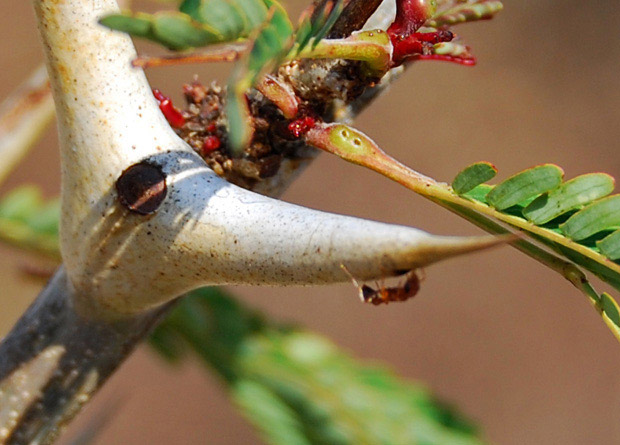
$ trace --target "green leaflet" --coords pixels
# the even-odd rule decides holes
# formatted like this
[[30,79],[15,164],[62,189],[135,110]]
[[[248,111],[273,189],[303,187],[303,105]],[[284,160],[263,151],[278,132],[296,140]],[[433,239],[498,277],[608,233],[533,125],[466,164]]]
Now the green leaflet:
[[487,204],[486,197],[493,187],[487,184],[482,184],[469,191],[462,196],[482,203]]
[[153,17],[149,15],[140,13],[133,14],[135,15],[121,14],[114,14],[104,17],[99,21],[102,25],[115,30],[125,32],[138,37],[147,38],[156,41],[156,37],[152,34],[152,23]]
[[620,259],[620,230],[619,230],[604,238],[604,239],[597,242],[597,246],[603,255],[614,261]]
[[615,300],[607,293],[603,293],[601,297],[602,299],[603,314],[603,318],[605,322],[612,331],[616,337],[620,340],[620,308]]
[[187,13],[195,20],[217,30],[222,37],[222,39],[227,41],[234,40],[239,36],[247,34],[246,26],[244,21],[231,2],[215,1],[208,1],[193,1],[185,2],[180,6],[180,11]]
[[494,178],[497,173],[497,169],[491,163],[485,162],[479,162],[469,166],[459,173],[452,183],[452,187],[457,194],[462,195],[471,191],[478,186]]
[[221,40],[221,36],[208,26],[192,20],[184,14],[172,12],[156,13],[152,22],[152,30],[153,34],[159,41],[170,49],[181,50],[213,44]]
[[[479,203],[459,202],[449,199],[450,206],[459,214],[473,221],[484,221],[484,215],[492,217],[528,233],[531,237],[554,250],[571,262],[588,270],[615,288],[620,290],[620,273],[618,265],[609,261],[620,259],[620,229],[596,243],[596,249],[591,246],[591,236],[610,230],[620,223],[620,195],[602,198],[613,191],[614,180],[606,174],[591,174],[581,176],[567,182],[538,197],[533,196],[525,207],[522,202],[503,212],[493,210],[486,206],[480,207],[494,191],[492,186],[481,184],[462,196]],[[577,269],[571,271],[573,265],[569,262],[564,264],[551,261],[545,264],[562,274],[587,296],[598,311],[613,334],[620,342],[620,311],[617,304],[609,294],[598,294],[584,274]],[[549,260],[548,253],[540,254],[535,251],[539,248],[523,240],[521,244],[525,253],[532,252],[532,256],[544,262]],[[576,208],[589,205],[569,218],[564,224],[552,226],[547,223]],[[547,224],[548,228],[538,227],[536,223]],[[532,222],[524,220],[522,215],[527,216]],[[500,233],[504,230],[499,225]],[[484,223],[482,227],[489,227]],[[576,241],[583,241],[579,245]]]
[[223,41],[221,34],[207,25],[199,23],[184,13],[172,11],[164,11],[152,15],[141,13],[132,14],[128,13],[108,15],[100,20],[101,24],[114,30],[126,32],[133,36],[146,38],[173,50],[183,50],[207,45]]
[[602,293],[603,303],[603,307],[605,312],[609,318],[616,326],[620,326],[620,309],[617,303],[606,293]]
[[248,36],[266,20],[268,9],[263,1],[251,0],[235,0],[231,1],[213,0],[185,0],[180,7],[180,11],[189,15],[195,20],[205,24],[216,30],[221,34],[223,40],[229,41]]
[[537,198],[523,210],[523,215],[529,220],[535,224],[539,225],[544,224],[574,209],[579,208],[593,201],[604,197],[610,194],[613,190],[615,185],[612,177],[606,174],[599,173],[582,175],[566,182],[557,188]]
[[270,6],[270,3],[266,1],[250,0],[233,0],[236,6],[238,11],[240,11],[245,23],[244,31],[248,36],[257,29],[267,20]]
[[469,425],[439,403],[425,390],[403,380],[386,370],[361,364],[322,337],[303,330],[271,324],[218,289],[211,288],[196,291],[187,296],[165,321],[156,328],[150,339],[151,344],[168,358],[179,359],[189,352],[197,354],[205,364],[217,372],[228,386],[232,398],[261,433],[267,443],[282,445],[301,444],[330,444],[429,443],[451,445],[472,445],[480,443]]
[[490,205],[498,210],[503,210],[557,187],[561,184],[563,175],[563,170],[554,165],[546,164],[523,171],[509,178],[495,187],[486,197],[487,201]]
[[620,226],[620,195],[616,195],[600,200],[588,206],[568,219],[564,224],[559,225],[564,234],[575,241],[583,240],[604,230],[616,226]]
[[[153,14],[125,12],[106,16],[100,20],[101,24],[115,30],[126,32],[136,37],[145,38],[177,51],[248,38],[268,20],[272,27],[278,28],[276,34],[264,37],[265,41],[274,36],[282,37],[284,29],[287,28],[286,45],[274,46],[274,50],[290,49],[293,45],[287,39],[294,34],[288,16],[280,4],[274,0],[183,0],[179,7],[179,11],[164,11]],[[344,9],[344,0],[335,0],[333,7],[329,8],[332,3],[326,2],[322,4],[322,9],[313,18],[309,15],[302,20],[295,34],[296,52],[300,51],[312,41],[315,46],[327,34]],[[270,9],[275,11],[275,18],[269,20]],[[272,38],[271,43],[278,44]]]

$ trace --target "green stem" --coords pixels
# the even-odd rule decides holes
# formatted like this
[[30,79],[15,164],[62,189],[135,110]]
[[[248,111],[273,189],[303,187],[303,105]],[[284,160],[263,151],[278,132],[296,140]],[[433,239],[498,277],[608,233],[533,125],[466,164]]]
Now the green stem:
[[[541,238],[545,241],[548,239],[585,255],[585,250],[593,254],[586,256],[598,262],[595,253],[584,246],[575,249],[574,243],[558,234],[536,226],[522,219],[504,214],[479,202],[471,201],[455,194],[449,187],[417,172],[389,156],[374,143],[370,138],[356,130],[340,124],[321,124],[306,135],[306,142],[316,147],[337,155],[350,162],[366,167],[379,173],[451,211],[490,233],[501,235],[513,233],[493,219],[498,220]],[[563,276],[588,298],[598,313],[602,316],[616,338],[620,341],[620,332],[606,321],[602,298],[592,286],[584,272],[574,263],[567,261],[526,239],[519,239],[509,243],[517,249]],[[611,266],[605,263],[606,268]]]

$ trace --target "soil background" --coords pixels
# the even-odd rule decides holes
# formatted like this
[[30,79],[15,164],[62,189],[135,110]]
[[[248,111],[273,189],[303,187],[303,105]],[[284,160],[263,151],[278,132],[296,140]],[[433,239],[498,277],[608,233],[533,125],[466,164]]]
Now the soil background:
[[[488,253],[450,261],[429,269],[421,292],[414,301],[377,308],[360,304],[351,284],[321,288],[234,288],[244,301],[277,319],[294,321],[323,334],[360,358],[386,363],[403,376],[420,381],[480,424],[489,442],[503,445],[548,444],[620,443],[620,347],[585,298],[560,277],[513,249],[503,248]],[[457,28],[479,58],[479,65],[472,69],[444,63],[419,63],[355,123],[396,158],[430,176],[448,182],[465,165],[480,160],[492,161],[500,170],[499,180],[529,166],[549,162],[563,166],[568,177],[601,170],[620,178],[620,105],[620,2],[609,0],[586,2],[574,0],[505,0],[505,10],[496,20]],[[147,347],[140,347],[72,426],[64,441],[68,441],[110,406],[115,411],[93,444],[218,444],[261,443],[257,435],[230,405],[219,381],[192,360],[177,368],[167,365]],[[472,234],[480,232],[465,222],[375,174],[323,154],[284,195],[285,200],[315,208],[418,227],[440,234]],[[39,64],[42,58],[30,2],[11,2],[10,12],[0,16],[0,27],[5,44],[0,47],[0,97],[4,97]],[[4,246],[0,250],[0,335],[5,334],[41,286],[19,273],[19,267],[33,260]],[[58,194],[60,180],[55,129],[51,129],[0,192],[29,181],[41,185],[49,196]],[[154,85],[180,100],[181,85],[197,73],[202,81],[225,78],[227,67],[217,65],[155,70],[148,74]],[[291,10],[300,12],[303,2],[289,0]]]

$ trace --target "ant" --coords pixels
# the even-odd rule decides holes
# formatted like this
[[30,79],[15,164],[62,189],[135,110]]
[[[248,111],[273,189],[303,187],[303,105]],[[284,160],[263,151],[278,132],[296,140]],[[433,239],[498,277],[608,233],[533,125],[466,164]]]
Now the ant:
[[345,266],[341,265],[342,270],[351,278],[354,285],[358,288],[360,298],[363,302],[375,305],[387,304],[391,302],[402,302],[414,297],[419,291],[420,287],[420,283],[423,277],[420,277],[415,269],[411,270],[405,274],[406,279],[401,285],[393,287],[386,287],[377,283],[377,290],[365,284],[360,286],[359,282],[355,279]]

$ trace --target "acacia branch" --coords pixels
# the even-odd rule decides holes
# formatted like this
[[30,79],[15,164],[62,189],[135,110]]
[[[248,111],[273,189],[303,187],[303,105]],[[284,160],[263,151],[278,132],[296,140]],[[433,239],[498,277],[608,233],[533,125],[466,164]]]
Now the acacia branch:
[[116,369],[156,322],[168,311],[168,305],[111,323],[83,317],[76,313],[72,303],[76,296],[62,267],[0,346],[0,443],[24,444],[29,443],[52,443],[64,426],[81,408]]
[[185,142],[176,136],[159,111],[143,73],[130,67],[136,54],[128,36],[106,30],[96,24],[100,15],[117,10],[114,0],[104,0],[99,11],[83,0],[34,0],[58,115],[63,176],[62,193],[61,246],[64,265],[0,347],[0,432],[9,443],[50,442],[61,427],[85,403],[179,295],[200,286],[212,284],[324,284],[349,280],[340,266],[344,264],[356,278],[371,279],[420,267],[444,258],[496,245],[500,241],[493,237],[454,238],[433,236],[419,230],[320,212],[274,200],[231,185],[213,173]]

